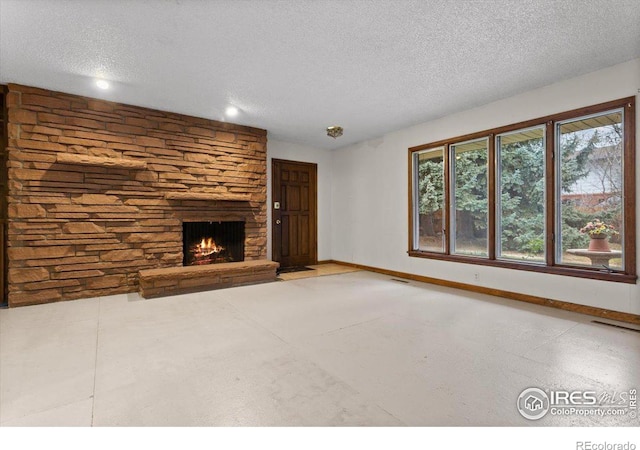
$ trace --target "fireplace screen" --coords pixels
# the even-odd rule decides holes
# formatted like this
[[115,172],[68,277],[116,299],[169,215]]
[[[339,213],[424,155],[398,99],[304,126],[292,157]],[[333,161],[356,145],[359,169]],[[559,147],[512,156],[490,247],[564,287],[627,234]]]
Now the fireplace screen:
[[184,266],[244,261],[244,222],[238,221],[231,222],[183,222],[183,251],[184,257],[183,262]]

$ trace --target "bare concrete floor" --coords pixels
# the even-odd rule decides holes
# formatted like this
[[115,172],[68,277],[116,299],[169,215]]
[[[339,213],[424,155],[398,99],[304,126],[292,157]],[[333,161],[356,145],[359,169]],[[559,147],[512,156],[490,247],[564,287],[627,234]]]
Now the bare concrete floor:
[[402,283],[382,275],[362,271],[157,299],[144,300],[134,294],[83,300],[0,311],[0,423],[4,426],[35,425],[129,426],[330,425],[420,425],[639,425],[637,417],[547,416],[535,422],[522,418],[516,408],[517,397],[525,387],[618,392],[640,385],[640,333],[591,323],[591,317],[414,282]]

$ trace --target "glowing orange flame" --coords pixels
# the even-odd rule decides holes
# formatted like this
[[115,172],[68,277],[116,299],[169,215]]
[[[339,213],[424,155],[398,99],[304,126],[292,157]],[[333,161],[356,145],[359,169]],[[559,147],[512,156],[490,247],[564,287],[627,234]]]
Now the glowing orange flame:
[[214,238],[203,238],[201,242],[197,245],[196,252],[195,251],[197,257],[205,257],[215,253],[220,253],[224,248],[224,247],[217,245],[213,239]]

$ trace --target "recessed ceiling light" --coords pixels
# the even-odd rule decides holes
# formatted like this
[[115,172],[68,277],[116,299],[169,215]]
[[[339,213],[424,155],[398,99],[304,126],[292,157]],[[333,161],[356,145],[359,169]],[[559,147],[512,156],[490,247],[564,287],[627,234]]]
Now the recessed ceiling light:
[[96,81],[96,84],[98,88],[105,90],[109,88],[109,83],[105,80],[104,80],[101,79]]
[[234,117],[234,116],[238,115],[239,111],[237,107],[233,106],[228,106],[225,111],[225,114],[230,117]]

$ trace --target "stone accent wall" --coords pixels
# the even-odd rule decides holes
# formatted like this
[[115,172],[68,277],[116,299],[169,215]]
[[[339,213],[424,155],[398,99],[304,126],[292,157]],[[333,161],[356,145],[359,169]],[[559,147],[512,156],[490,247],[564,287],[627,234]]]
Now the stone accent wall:
[[[8,88],[9,225],[8,229],[9,305],[14,306],[138,291],[138,270],[182,266],[182,221],[243,220],[246,224],[245,260],[266,259],[266,131],[258,129],[11,84]],[[181,199],[176,193],[198,193],[204,200]],[[88,155],[74,163],[59,154]]]

